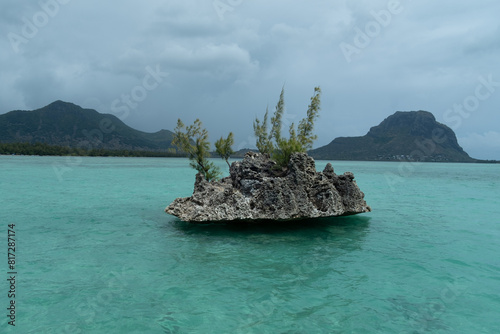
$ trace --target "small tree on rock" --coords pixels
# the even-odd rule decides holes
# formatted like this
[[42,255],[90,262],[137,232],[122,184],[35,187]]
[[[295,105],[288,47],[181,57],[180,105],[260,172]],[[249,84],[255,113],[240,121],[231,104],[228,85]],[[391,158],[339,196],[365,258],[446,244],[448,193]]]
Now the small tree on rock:
[[268,132],[267,126],[268,120],[268,108],[266,108],[266,112],[262,123],[257,117],[253,125],[255,134],[257,138],[256,145],[260,153],[265,154],[271,155],[272,151],[274,150],[274,146],[271,140],[271,136]]
[[208,160],[210,145],[208,138],[208,131],[202,128],[202,122],[198,119],[195,120],[194,124],[186,127],[179,118],[175,129],[173,142],[179,149],[187,154],[190,161],[190,166],[204,175],[207,181],[218,179],[221,173],[218,167],[214,165],[214,163]]
[[320,101],[321,90],[320,87],[315,87],[313,97],[311,97],[311,102],[308,108],[307,113],[307,117],[301,120],[298,127],[298,140],[302,148],[306,151],[312,149],[313,142],[317,139],[317,135],[313,135],[314,123],[319,114],[320,106],[321,102]]
[[313,96],[307,111],[307,117],[300,121],[296,132],[293,122],[289,128],[289,138],[283,138],[281,134],[282,126],[282,119],[285,107],[284,98],[284,88],[282,89],[279,100],[276,106],[274,115],[271,118],[271,130],[268,134],[267,126],[268,118],[268,111],[267,109],[262,122],[256,118],[254,125],[254,131],[257,138],[257,147],[261,153],[269,154],[279,167],[286,167],[292,154],[296,152],[305,152],[312,148],[312,143],[316,140],[317,136],[313,134],[314,123],[319,114],[320,106],[320,99],[321,91],[320,87],[315,87]]
[[219,140],[215,141],[216,152],[221,158],[225,160],[228,165],[229,168],[230,166],[228,160],[230,157],[234,152],[232,149],[232,145],[234,144],[234,136],[232,132],[230,132],[225,140],[222,136]]

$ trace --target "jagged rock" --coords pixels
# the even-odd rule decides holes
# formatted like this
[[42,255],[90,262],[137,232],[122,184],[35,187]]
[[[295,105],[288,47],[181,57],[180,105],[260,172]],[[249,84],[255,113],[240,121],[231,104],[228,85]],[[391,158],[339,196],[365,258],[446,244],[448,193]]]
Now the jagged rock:
[[230,176],[219,181],[209,182],[205,180],[202,174],[197,174],[193,193],[191,197],[175,199],[164,211],[179,218],[184,221],[197,222],[242,221],[271,220],[287,220],[350,215],[372,211],[364,199],[364,193],[360,191],[352,173],[347,172],[342,175],[336,175],[331,164],[327,164],[323,172],[316,172],[314,159],[303,152],[292,154],[287,170],[277,169],[274,162],[266,155],[252,152],[248,152],[242,161],[233,162],[230,168]]

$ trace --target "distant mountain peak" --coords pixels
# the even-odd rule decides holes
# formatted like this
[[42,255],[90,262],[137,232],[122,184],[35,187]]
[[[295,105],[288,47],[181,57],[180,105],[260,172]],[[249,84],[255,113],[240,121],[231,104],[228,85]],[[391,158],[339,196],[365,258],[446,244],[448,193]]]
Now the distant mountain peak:
[[164,151],[172,147],[173,132],[165,130],[154,133],[147,133],[136,130],[128,126],[115,116],[108,114],[102,114],[92,109],[85,109],[73,103],[57,100],[42,108],[31,111],[12,111],[0,116],[0,142],[9,143],[17,142],[42,143],[61,146],[95,148],[137,150]]
[[[53,102],[42,108],[41,109],[47,108],[51,109],[51,108],[70,107],[74,108],[74,107],[82,109],[84,109],[79,106],[70,102],[66,102],[61,100],[57,100]],[[39,108],[38,110],[40,110]]]
[[318,159],[351,160],[411,160],[463,162],[474,160],[459,146],[455,133],[449,127],[436,121],[434,115],[427,111],[420,110],[418,111],[398,111],[384,119],[379,125],[372,127],[366,135],[361,137],[345,137],[337,138],[327,145],[311,151],[311,155]]
[[67,105],[65,104],[75,105],[75,104],[68,102],[60,100],[57,100],[53,102],[46,106],[60,105],[59,104]]

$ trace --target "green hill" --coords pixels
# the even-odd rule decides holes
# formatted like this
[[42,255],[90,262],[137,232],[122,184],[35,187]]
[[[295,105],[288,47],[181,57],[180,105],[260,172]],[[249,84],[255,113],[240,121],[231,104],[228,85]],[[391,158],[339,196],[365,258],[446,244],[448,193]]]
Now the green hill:
[[400,160],[458,162],[470,162],[475,161],[459,146],[455,133],[447,126],[437,122],[435,118],[430,112],[420,111],[403,112],[399,111],[387,118],[377,126],[371,128],[366,135],[358,137],[340,137],[335,139],[327,145],[310,151],[310,155],[317,159],[338,160],[381,160],[385,161]]
[[130,150],[155,151],[165,151],[172,147],[171,142],[173,138],[173,132],[166,130],[162,130],[155,133],[147,133],[136,130],[128,126],[115,116],[110,114],[103,114],[91,109],[84,109],[74,104],[61,101],[56,101],[40,109],[29,111],[16,110],[0,115],[0,143],[43,143],[52,145],[93,149]]

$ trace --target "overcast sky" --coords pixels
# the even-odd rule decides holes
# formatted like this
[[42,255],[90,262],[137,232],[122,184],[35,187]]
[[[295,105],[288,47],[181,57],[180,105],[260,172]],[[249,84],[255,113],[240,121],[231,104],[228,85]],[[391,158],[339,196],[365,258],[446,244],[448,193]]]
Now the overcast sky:
[[235,148],[254,147],[252,123],[256,116],[262,117],[268,104],[272,110],[284,85],[286,106],[285,123],[297,122],[304,117],[315,86],[322,87],[322,110],[316,128],[318,136],[315,147],[327,144],[336,137],[364,135],[369,129],[396,111],[426,110],[455,131],[462,147],[474,158],[500,159],[500,2],[496,0],[337,0],[288,1],[238,0],[150,0],[146,1],[48,0],[35,1],[3,0],[0,6],[0,61],[0,114],[17,109],[38,109],[58,99],[119,116],[127,125],[143,131],[173,130],[178,117],[188,124],[199,117],[210,132],[212,142],[231,131],[235,132]]

